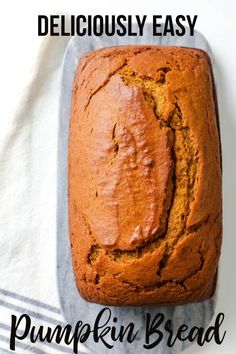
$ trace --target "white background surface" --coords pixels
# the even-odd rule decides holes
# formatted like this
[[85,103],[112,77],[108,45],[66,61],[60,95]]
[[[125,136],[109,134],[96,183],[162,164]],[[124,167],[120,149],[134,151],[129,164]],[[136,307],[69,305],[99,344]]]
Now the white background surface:
[[1,1],[0,8],[1,62],[0,67],[0,93],[1,97],[0,114],[0,149],[1,147],[1,138],[11,126],[18,100],[29,75],[30,69],[36,56],[41,39],[37,37],[37,14],[53,14],[57,12],[73,14],[145,14],[149,15],[158,14],[169,14],[173,15],[182,14],[198,15],[196,29],[203,33],[212,47],[216,68],[215,78],[217,87],[223,152],[223,167],[224,177],[223,182],[224,204],[224,238],[221,261],[221,266],[219,280],[219,289],[216,313],[221,312],[225,313],[225,319],[221,327],[228,332],[222,345],[218,346],[213,342],[206,344],[202,347],[195,345],[186,351],[186,354],[213,354],[217,353],[230,354],[236,354],[236,304],[235,300],[236,290],[236,257],[235,253],[236,247],[235,227],[236,197],[236,38],[236,22],[235,18],[236,8],[236,2],[232,0],[224,1],[206,1],[201,0],[195,1],[134,1],[120,0],[116,2],[108,1],[74,1],[70,0],[62,1],[41,1],[37,3],[32,1],[9,1],[5,4]]

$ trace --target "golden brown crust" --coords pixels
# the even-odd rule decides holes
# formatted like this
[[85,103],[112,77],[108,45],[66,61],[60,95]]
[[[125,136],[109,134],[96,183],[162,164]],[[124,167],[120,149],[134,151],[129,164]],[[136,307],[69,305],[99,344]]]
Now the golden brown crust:
[[221,177],[219,140],[214,103],[211,72],[207,55],[201,50],[176,47],[124,46],[103,49],[89,53],[80,60],[74,83],[72,103],[69,150],[69,219],[73,266],[78,288],[82,296],[89,301],[110,305],[179,304],[203,300],[211,296],[214,290],[221,244],[222,224],[221,217]]

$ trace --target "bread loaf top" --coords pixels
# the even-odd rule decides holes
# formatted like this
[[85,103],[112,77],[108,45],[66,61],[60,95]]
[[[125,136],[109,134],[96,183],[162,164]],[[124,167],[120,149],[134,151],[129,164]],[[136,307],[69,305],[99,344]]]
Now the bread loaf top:
[[[205,54],[199,50],[182,48],[144,47],[118,47],[94,52],[84,57],[81,61],[74,88],[76,114],[80,115],[79,126],[83,125],[80,136],[81,145],[79,146],[80,162],[78,171],[80,208],[85,213],[93,232],[101,246],[115,250],[133,250],[137,247],[143,246],[158,238],[177,238],[206,221],[219,196],[216,190],[220,190],[219,178],[220,174],[219,151],[219,138],[217,132],[216,119],[208,119],[209,106],[211,114],[215,115],[212,91],[208,88],[212,86],[208,60]],[[81,91],[76,99],[76,92],[79,86]]]

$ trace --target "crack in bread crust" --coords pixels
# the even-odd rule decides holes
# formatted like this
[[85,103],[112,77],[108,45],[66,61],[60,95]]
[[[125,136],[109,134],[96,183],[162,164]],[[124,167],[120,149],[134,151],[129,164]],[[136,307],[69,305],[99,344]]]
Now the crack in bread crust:
[[151,77],[144,77],[135,73],[128,65],[124,65],[118,72],[126,85],[138,87],[142,90],[145,99],[153,109],[156,119],[161,120],[164,126],[170,130],[174,141],[172,151],[172,157],[175,163],[174,172],[172,177],[173,187],[171,202],[167,211],[166,231],[163,234],[161,242],[156,242],[155,246],[159,247],[160,243],[165,242],[165,252],[163,258],[165,262],[161,261],[161,266],[158,271],[158,274],[161,275],[161,270],[165,267],[172,252],[174,246],[182,235],[186,233],[186,224],[190,209],[190,203],[193,199],[193,191],[195,182],[197,165],[193,143],[190,137],[189,128],[183,125],[184,119],[178,103],[178,98],[176,93],[172,111],[165,121],[164,117],[165,113],[164,110],[167,99],[163,90],[163,86],[166,81],[166,75],[171,69],[167,67],[158,69],[161,71],[160,80],[156,82]]
[[110,80],[118,71],[122,69],[122,67],[126,65],[126,60],[124,60],[122,64],[120,66],[110,73],[106,80],[92,92],[88,99],[87,103],[85,104],[84,111],[86,111],[88,107],[89,106],[92,99],[98,92],[108,84]]

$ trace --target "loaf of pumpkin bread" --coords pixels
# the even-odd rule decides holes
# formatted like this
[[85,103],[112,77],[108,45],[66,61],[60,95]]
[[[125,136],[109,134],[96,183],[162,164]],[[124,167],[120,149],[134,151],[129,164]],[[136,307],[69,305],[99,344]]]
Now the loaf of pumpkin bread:
[[203,50],[177,47],[139,46],[122,46],[102,49],[88,53],[81,58],[76,74],[73,88],[69,145],[69,224],[73,266],[77,286],[82,297],[88,301],[109,305],[167,305],[203,301],[214,294],[221,244],[222,226],[220,141],[216,113],[216,106],[210,60]]

